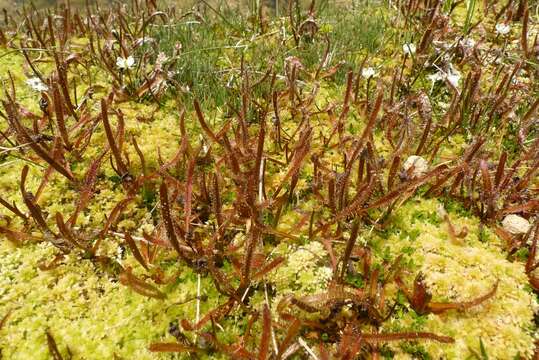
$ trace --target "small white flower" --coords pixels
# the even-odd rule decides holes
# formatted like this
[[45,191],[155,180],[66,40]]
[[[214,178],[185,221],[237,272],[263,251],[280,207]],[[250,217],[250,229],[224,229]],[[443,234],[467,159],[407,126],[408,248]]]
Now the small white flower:
[[203,155],[206,155],[209,150],[209,147],[208,147],[206,142],[201,134],[199,134],[199,139],[202,144]]
[[502,23],[498,23],[495,27],[496,31],[499,35],[507,35],[510,31],[511,29],[510,25]]
[[461,43],[464,48],[470,49],[475,47],[476,43],[474,39],[470,38],[466,38],[462,40]]
[[454,68],[452,64],[449,64],[449,68],[447,73],[444,73],[444,79],[448,81],[452,86],[457,87],[458,87],[459,82],[461,77],[461,73],[457,70]]
[[503,228],[507,231],[512,234],[523,234],[527,233],[531,226],[528,220],[518,215],[510,214],[503,219],[502,224]]
[[36,77],[34,77],[26,80],[26,84],[32,88],[34,90],[40,92],[46,91],[48,90],[48,86],[44,83],[42,82],[40,78]]
[[375,70],[371,67],[367,67],[367,68],[362,69],[362,75],[363,77],[369,79],[367,78],[375,77],[377,74]]
[[459,82],[461,78],[461,73],[457,70],[454,68],[452,64],[450,64],[449,69],[447,73],[441,70],[438,72],[427,76],[427,78],[431,81],[433,86],[437,81],[446,80],[453,86],[456,88],[459,84]]
[[445,74],[441,73],[442,72],[438,72],[433,74],[427,76],[427,77],[433,84],[433,86],[435,82],[443,80],[445,78]]
[[163,70],[163,66],[169,59],[164,52],[160,52],[157,57],[155,65],[156,70],[161,71]]
[[412,177],[419,177],[427,173],[428,169],[429,168],[428,163],[424,158],[420,156],[413,155],[409,157],[408,157],[404,164],[403,163],[403,168],[406,172],[407,171],[413,166],[412,175]]
[[119,69],[120,69],[124,70],[133,68],[135,63],[135,61],[133,57],[131,56],[126,57],[128,58],[118,57],[117,56],[116,65]]
[[448,72],[446,77],[449,83],[456,88],[458,86],[461,76],[460,72],[455,69],[454,69],[452,65],[450,65],[450,67],[449,72]]
[[155,42],[155,39],[151,37],[145,36],[147,37],[143,37],[139,38],[135,41],[135,45],[137,46],[141,46],[147,44],[149,44]]
[[410,55],[415,54],[416,50],[416,48],[415,44],[411,43],[408,43],[403,45],[403,52],[408,55]]

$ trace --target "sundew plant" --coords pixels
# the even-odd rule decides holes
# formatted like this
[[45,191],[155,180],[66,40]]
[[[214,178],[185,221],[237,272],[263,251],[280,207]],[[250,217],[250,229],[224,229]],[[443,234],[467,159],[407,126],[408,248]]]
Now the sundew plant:
[[0,24],[0,359],[261,359],[537,359],[539,355],[538,307],[539,269],[539,3],[534,0],[477,1],[435,0],[369,0],[177,1],[140,0],[96,2],[84,1],[1,2]]

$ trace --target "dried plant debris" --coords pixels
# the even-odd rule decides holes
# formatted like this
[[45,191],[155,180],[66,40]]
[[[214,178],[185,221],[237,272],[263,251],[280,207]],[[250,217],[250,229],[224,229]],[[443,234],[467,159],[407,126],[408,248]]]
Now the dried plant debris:
[[0,114],[0,357],[11,359],[285,359],[290,358],[343,359],[413,358],[430,359],[533,359],[539,356],[537,321],[539,282],[539,39],[539,23],[533,2],[342,1],[235,2],[195,1],[189,4],[137,0],[109,5],[68,2],[45,8],[32,4],[4,10],[0,31],[1,105]]

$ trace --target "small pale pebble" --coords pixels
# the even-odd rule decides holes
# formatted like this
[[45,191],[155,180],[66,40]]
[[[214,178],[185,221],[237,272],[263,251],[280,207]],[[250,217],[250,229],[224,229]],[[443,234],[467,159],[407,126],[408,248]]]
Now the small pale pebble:
[[523,234],[527,233],[531,226],[527,219],[517,215],[512,214],[505,217],[502,222],[502,225],[505,230],[512,234]]
[[427,162],[424,158],[420,156],[413,155],[409,157],[408,157],[404,164],[403,163],[403,168],[406,172],[407,171],[413,166],[414,168],[412,172],[412,176],[415,177],[419,177],[427,173],[429,167]]

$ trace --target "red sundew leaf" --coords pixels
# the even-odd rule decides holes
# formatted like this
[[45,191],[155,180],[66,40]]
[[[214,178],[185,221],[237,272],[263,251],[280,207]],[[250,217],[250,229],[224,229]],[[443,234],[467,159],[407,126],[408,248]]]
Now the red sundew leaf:
[[359,336],[353,334],[348,327],[346,328],[339,342],[337,352],[342,355],[341,359],[346,360],[353,360],[360,350],[361,350],[362,340]]
[[18,136],[22,138],[35,152],[37,155],[70,181],[75,183],[75,179],[71,171],[59,162],[57,160],[54,155],[49,152],[49,150],[43,147],[36,142],[21,123],[14,108],[14,104],[3,101],[3,105],[8,113],[8,117],[10,124],[16,132]]
[[320,240],[328,253],[331,263],[333,273],[337,272],[337,259],[334,251],[333,248],[331,239],[325,237],[321,239]]
[[[257,186],[261,180],[262,186],[264,185],[263,180],[264,175],[261,171],[264,171],[262,164],[263,151],[264,151],[265,130],[266,124],[264,119],[262,119],[259,130],[256,152],[255,162],[254,166],[251,171],[251,175],[249,181],[249,190],[252,194],[257,192]],[[262,194],[264,194],[264,190],[262,188]]]
[[[35,202],[39,202],[39,199],[42,193],[46,186],[49,182],[51,176],[54,172],[54,168],[50,165],[45,171],[43,175],[39,186],[38,187],[34,196]],[[58,153],[60,149],[58,148],[62,146],[60,143],[58,139],[56,139],[53,146],[53,153]]]
[[165,181],[162,181],[160,188],[160,195],[161,213],[167,234],[170,242],[173,247],[180,255],[182,254],[177,236],[176,235],[174,224],[171,216],[168,195],[168,188]]
[[215,172],[212,179],[212,186],[210,192],[211,202],[212,208],[214,212],[218,227],[222,227],[221,226],[223,222],[221,208],[222,210],[221,197],[218,176]]
[[404,332],[402,333],[391,333],[369,334],[365,334],[363,333],[358,336],[358,338],[366,342],[386,342],[390,341],[411,340],[417,340],[422,339],[427,340],[431,340],[443,343],[453,343],[456,341],[451,337],[445,336],[441,336],[433,333],[425,332]]
[[126,232],[124,235],[125,240],[128,246],[131,250],[136,260],[147,270],[149,270],[145,260],[141,253],[140,252],[135,242],[130,234]]
[[160,291],[154,286],[143,281],[132,274],[130,266],[119,275],[119,279],[122,284],[130,287],[134,291],[141,295],[153,298],[160,299],[165,299],[166,295]]
[[285,258],[283,257],[278,257],[265,265],[257,272],[252,276],[252,279],[255,280],[261,279],[262,277],[271,271],[278,267],[284,262]]
[[255,249],[257,245],[260,238],[260,231],[256,225],[253,225],[252,227],[245,246],[245,254],[243,258],[243,262],[241,271],[241,275],[240,288],[247,288],[248,285],[251,279],[252,262]]
[[152,343],[149,347],[149,351],[154,352],[196,352],[199,350],[196,348],[191,346],[187,346],[179,343],[167,342],[169,343],[162,342],[160,343]]
[[400,164],[400,157],[396,155],[393,159],[388,175],[388,190],[391,190],[393,186],[393,183],[396,177],[396,173],[399,168]]
[[51,262],[47,263],[46,264],[45,260],[39,262],[37,266],[42,271],[49,271],[54,269],[61,265],[61,260],[65,259],[64,258],[64,254],[56,254],[54,258]]
[[220,305],[212,310],[208,313],[197,323],[193,325],[188,321],[184,319],[181,320],[182,327],[186,330],[190,331],[194,330],[198,330],[206,323],[211,320],[217,322],[223,317],[230,313],[234,306],[237,301],[231,297],[228,301]]
[[279,360],[289,347],[299,332],[301,328],[301,321],[297,318],[292,321],[292,322],[288,329],[285,337],[279,346],[278,349],[277,360],[278,358]]
[[424,131],[417,149],[415,153],[417,155],[421,155],[423,152],[424,147],[430,131],[432,124],[432,116],[429,116],[427,120],[427,123],[425,127]]
[[2,226],[0,226],[0,234],[3,234],[10,241],[15,245],[18,246],[22,245],[25,240],[42,240],[39,238],[35,237],[30,234],[23,232],[16,231]]
[[378,208],[388,203],[404,193],[427,182],[431,178],[435,177],[441,174],[444,170],[448,169],[446,165],[440,165],[426,174],[416,179],[404,184],[396,189],[370,204],[365,210],[370,209]]
[[312,134],[312,129],[309,125],[301,132],[300,138],[296,147],[294,153],[292,160],[288,168],[288,170],[281,182],[276,189],[273,195],[273,200],[277,197],[280,191],[289,179],[293,176],[298,173],[304,160],[308,154],[310,150],[311,146]]
[[197,117],[200,123],[202,128],[206,133],[213,141],[218,143],[220,141],[219,140],[212,130],[209,127],[205,121],[204,116],[200,107],[199,101],[195,99],[194,101],[194,105]]
[[61,213],[56,213],[55,218],[58,229],[61,235],[67,240],[74,245],[84,250],[88,250],[88,248],[80,243],[79,242],[71,230],[71,228],[67,226],[65,222]]
[[419,314],[427,314],[429,313],[440,314],[449,310],[457,310],[462,311],[481,304],[495,295],[498,287],[499,281],[496,282],[491,290],[484,295],[470,301],[447,303],[435,302],[431,302],[431,294],[427,289],[421,274],[419,274],[414,281],[414,289],[412,294],[406,290],[402,281],[398,276],[395,280],[398,286],[405,294],[409,301],[412,308]]
[[347,165],[346,172],[350,172],[353,165],[358,157],[361,153],[363,149],[368,138],[369,138],[376,123],[377,117],[381,107],[383,99],[383,92],[381,89],[378,93],[373,110],[369,116],[369,119],[367,124],[351,155]]
[[344,251],[343,255],[341,259],[341,272],[340,276],[339,281],[343,281],[346,275],[348,267],[348,262],[350,259],[350,255],[351,255],[359,233],[359,222],[355,220],[352,224],[352,229],[350,232],[350,236],[346,242],[346,247]]
[[63,142],[67,149],[70,150],[72,147],[71,143],[69,139],[69,134],[65,124],[65,120],[63,108],[63,103],[60,95],[60,91],[57,82],[53,86],[53,96],[54,110],[56,114],[56,120],[59,132]]
[[375,183],[373,178],[371,178],[370,181],[361,188],[359,190],[349,205],[338,213],[335,218],[338,221],[345,219],[352,216],[357,216],[363,212],[363,207],[365,203],[371,195],[374,188]]
[[104,227],[99,234],[99,238],[94,245],[92,249],[92,253],[95,254],[100,245],[101,241],[105,238],[109,230],[118,219],[121,214],[125,209],[130,202],[134,200],[135,197],[129,196],[118,203],[113,209],[106,222]]
[[414,281],[413,293],[410,302],[413,309],[420,314],[427,313],[429,308],[428,306],[430,302],[432,296],[428,291],[424,282],[421,274],[419,274]]
[[243,359],[248,360],[252,360],[256,358],[254,354],[249,351],[241,344],[236,343],[231,345],[225,345],[218,341],[216,337],[212,334],[205,332],[198,334],[203,338],[209,343],[211,344],[224,354],[228,355],[231,359],[238,360]]
[[271,315],[268,306],[264,304],[263,313],[263,325],[261,337],[261,341],[259,347],[258,360],[266,360],[268,353],[270,341],[271,333]]
[[255,322],[258,320],[259,314],[256,312],[251,315],[247,323],[247,325],[244,334],[239,342],[242,344],[244,344],[248,343],[251,333],[252,328]]
[[11,204],[5,200],[0,197],[0,204],[7,208],[9,210],[13,213],[18,216],[26,222],[28,219],[26,215],[20,211],[14,202]]
[[98,173],[102,163],[104,157],[108,151],[108,146],[90,165],[87,172],[86,171],[84,182],[80,190],[80,195],[74,212],[68,221],[73,227],[76,222],[78,216],[81,211],[85,209],[88,203],[94,195],[94,188],[97,181]]
[[192,331],[194,330],[194,326],[187,320],[186,319],[182,319],[180,322],[182,326],[183,329],[187,331]]
[[501,227],[497,225],[494,225],[494,230],[497,236],[503,240],[505,242],[507,251],[508,250],[512,250],[511,249],[515,244],[515,240],[512,234],[507,231]]
[[507,158],[507,152],[504,151],[502,154],[498,163],[494,184],[497,188],[499,187],[504,174],[505,165]]
[[29,192],[26,191],[25,187],[26,179],[28,174],[29,168],[26,164],[22,170],[21,175],[20,188],[23,199],[26,206],[29,210],[31,216],[40,229],[44,232],[51,232],[45,220],[42,212],[40,207],[36,204],[34,196]]
[[538,278],[534,276],[530,275],[528,276],[530,285],[536,290],[539,290],[539,278]]
[[185,214],[185,233],[188,237],[190,233],[190,227],[192,207],[192,199],[193,183],[193,179],[196,156],[194,156],[189,162],[187,173],[187,180],[185,194],[185,206],[184,210]]
[[493,287],[489,292],[484,295],[470,301],[463,302],[459,302],[452,304],[435,303],[431,302],[429,305],[429,307],[433,313],[438,313],[441,309],[441,313],[447,309],[453,308],[461,311],[479,305],[494,296],[496,292],[498,287],[499,281],[497,281]]
[[501,212],[502,217],[503,216],[509,214],[525,212],[533,213],[536,209],[539,209],[539,200],[531,200],[523,204],[517,205],[516,205],[504,208]]
[[486,161],[481,159],[480,164],[480,168],[485,192],[490,196],[492,194],[492,190],[493,190],[489,172],[488,169],[488,165]]
[[[115,137],[112,131],[110,123],[108,117],[108,109],[106,100],[103,98],[101,101],[101,117],[104,127],[106,135],[110,148],[115,159],[119,174],[121,176],[128,174],[128,170],[125,164],[120,151],[121,145],[121,141],[117,142]],[[120,125],[117,133],[121,132]],[[118,116],[119,120],[122,117]],[[123,138],[120,135],[119,138]]]
[[537,222],[537,223],[534,230],[534,236],[529,252],[527,261],[525,266],[526,272],[526,273],[530,273],[531,272],[536,268],[535,260],[537,251],[537,244],[539,240],[539,222]]

